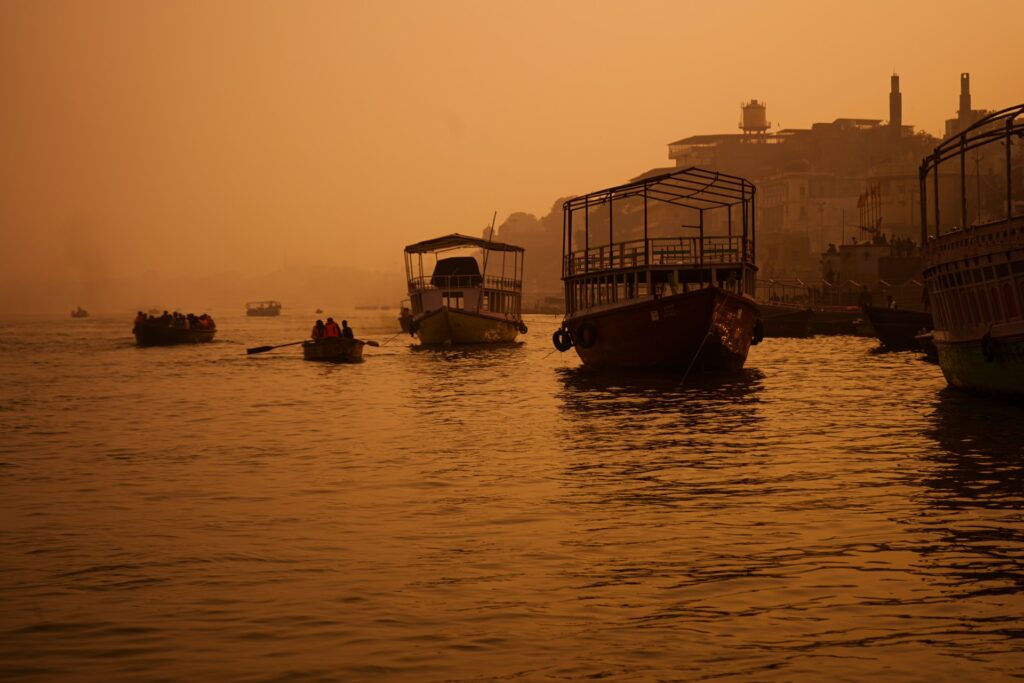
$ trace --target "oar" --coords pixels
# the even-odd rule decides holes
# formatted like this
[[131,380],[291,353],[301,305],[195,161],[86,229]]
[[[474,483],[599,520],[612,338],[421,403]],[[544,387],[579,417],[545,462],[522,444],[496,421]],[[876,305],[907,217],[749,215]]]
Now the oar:
[[378,342],[373,340],[359,340],[364,342],[363,343],[372,347],[379,347],[382,345]]
[[299,341],[284,344],[263,346],[249,348],[246,350],[247,354],[256,354],[266,352],[275,349],[304,343],[307,340],[303,340]]

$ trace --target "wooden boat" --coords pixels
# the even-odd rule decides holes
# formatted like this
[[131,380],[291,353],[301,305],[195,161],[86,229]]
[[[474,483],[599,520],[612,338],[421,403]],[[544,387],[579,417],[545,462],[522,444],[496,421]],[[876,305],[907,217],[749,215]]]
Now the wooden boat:
[[317,340],[303,342],[302,346],[304,359],[314,361],[349,362],[361,362],[365,342],[357,339],[338,337],[333,337]]
[[[563,205],[563,269],[566,309],[562,325],[551,338],[559,352],[574,348],[584,364],[598,367],[655,368],[725,372],[741,369],[760,326],[758,308],[753,299],[756,268],[754,257],[754,185],[742,178],[694,167],[646,177],[568,200]],[[617,207],[626,231],[632,239],[616,242],[614,228]],[[593,247],[592,239],[602,239],[602,244]],[[672,234],[689,229],[690,235]]]
[[793,304],[786,304],[758,302],[764,329],[764,337],[777,337],[804,338],[812,336],[813,311],[810,307]]
[[133,331],[138,346],[163,346],[183,344],[212,342],[216,333],[216,327],[208,328],[183,328],[169,325],[158,319],[134,326]]
[[870,324],[874,334],[885,348],[893,350],[903,350],[922,349],[918,336],[932,329],[932,318],[929,313],[920,311],[893,309],[882,307],[866,306],[863,312]]
[[79,306],[70,312],[70,316],[73,318],[85,318],[89,317],[89,312],[85,309]]
[[271,300],[265,301],[250,302],[246,303],[246,316],[279,316],[282,308],[281,302]]
[[[1024,103],[990,114],[939,144],[920,166],[920,191],[924,276],[928,304],[934,321],[933,338],[942,372],[950,386],[974,392],[1024,398],[1024,201],[1020,188],[1024,167],[1021,139],[1024,135]],[[968,169],[974,170],[974,179],[968,175]]]
[[860,336],[861,332],[858,327],[859,322],[863,318],[863,314],[858,306],[819,306],[811,308],[813,314],[811,327],[813,335],[841,335]]
[[[519,333],[526,333],[526,327],[521,318],[521,297],[524,248],[454,233],[408,246],[404,249],[411,313],[409,329],[424,345],[481,344],[514,341]],[[424,263],[424,257],[434,256],[434,263]]]

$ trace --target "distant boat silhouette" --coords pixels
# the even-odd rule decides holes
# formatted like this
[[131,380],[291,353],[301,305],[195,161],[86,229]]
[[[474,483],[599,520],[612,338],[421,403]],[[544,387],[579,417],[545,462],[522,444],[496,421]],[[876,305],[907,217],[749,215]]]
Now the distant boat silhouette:
[[85,318],[89,317],[89,312],[85,309],[79,306],[74,310],[72,310],[70,314],[72,318]]
[[250,302],[246,304],[246,312],[247,316],[279,316],[282,307],[281,302],[271,300],[265,301]]

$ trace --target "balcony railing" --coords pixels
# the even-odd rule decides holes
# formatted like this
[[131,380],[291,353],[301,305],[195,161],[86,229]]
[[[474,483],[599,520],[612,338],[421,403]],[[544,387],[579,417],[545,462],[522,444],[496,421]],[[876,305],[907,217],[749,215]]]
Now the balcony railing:
[[568,275],[577,275],[599,271],[638,268],[648,266],[661,267],[668,266],[701,267],[711,265],[739,265],[744,261],[753,262],[753,242],[747,238],[745,245],[742,236],[651,238],[647,240],[634,240],[572,252],[563,262],[563,274]]
[[421,276],[410,279],[408,283],[410,291],[416,290],[437,289],[448,291],[483,287],[485,289],[518,293],[522,288],[522,281],[511,278],[505,278],[496,276],[466,275],[458,275],[442,276],[434,275],[432,276]]

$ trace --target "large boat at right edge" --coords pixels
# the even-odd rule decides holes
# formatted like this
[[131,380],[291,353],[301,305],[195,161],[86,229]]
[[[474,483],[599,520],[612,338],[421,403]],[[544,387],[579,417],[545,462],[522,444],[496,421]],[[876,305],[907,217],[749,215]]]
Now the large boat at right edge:
[[920,164],[920,191],[924,276],[927,298],[934,322],[933,339],[943,373],[951,386],[974,392],[1024,398],[1024,103],[990,114],[943,142]]
[[564,203],[563,258],[562,277],[565,289],[566,314],[561,327],[553,333],[553,345],[562,352],[574,347],[583,363],[590,366],[715,373],[739,370],[744,365],[750,345],[759,341],[762,327],[754,297],[756,272],[754,246],[754,186],[747,179],[692,167],[639,178],[633,182],[570,199]]

